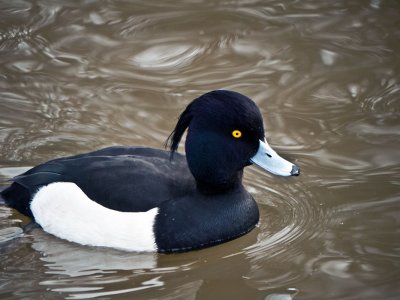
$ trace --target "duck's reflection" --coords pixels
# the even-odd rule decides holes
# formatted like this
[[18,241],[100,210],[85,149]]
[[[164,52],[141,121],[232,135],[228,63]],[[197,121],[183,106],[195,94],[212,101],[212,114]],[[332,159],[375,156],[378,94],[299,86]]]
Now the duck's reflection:
[[[243,250],[246,245],[254,243],[257,235],[253,233],[242,238],[223,245],[207,249],[174,255],[162,255],[155,253],[140,253],[126,252],[105,248],[87,247],[59,239],[50,235],[38,228],[33,228],[27,233],[33,238],[32,248],[40,253],[41,259],[46,267],[45,272],[50,276],[40,284],[45,286],[50,290],[56,293],[60,293],[68,299],[85,299],[118,295],[133,295],[140,298],[163,299],[194,299],[198,297],[208,297],[217,293],[221,296],[228,296],[232,299],[243,299],[246,294],[255,296],[258,292],[247,285],[243,276],[250,271],[249,261],[245,257]],[[236,286],[241,286],[241,294],[232,288],[232,284]]]
[[131,270],[152,269],[157,266],[157,257],[155,253],[130,253],[107,248],[89,247],[83,246],[56,238],[44,232],[40,229],[31,230],[34,241],[32,245],[33,249],[42,253],[42,260],[48,268],[48,273],[61,274],[73,277],[112,272],[120,270]]

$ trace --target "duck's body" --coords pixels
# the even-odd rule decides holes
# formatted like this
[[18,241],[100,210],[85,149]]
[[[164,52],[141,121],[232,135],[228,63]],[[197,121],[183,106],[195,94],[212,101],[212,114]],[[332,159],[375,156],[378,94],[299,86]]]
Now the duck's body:
[[[31,217],[48,232],[65,239],[83,244],[110,247],[133,251],[148,251],[171,252],[198,249],[231,240],[246,233],[255,227],[259,219],[257,204],[241,184],[243,168],[254,162],[265,168],[262,156],[272,157],[276,154],[263,140],[264,134],[261,115],[251,100],[237,93],[226,91],[215,91],[204,95],[192,102],[181,116],[171,138],[171,151],[137,147],[112,147],[85,154],[56,159],[40,165],[13,179],[13,184],[1,193],[10,206]],[[298,175],[298,168],[278,157],[277,163],[271,171],[282,175]],[[187,157],[174,152],[187,126],[189,131],[186,143]]]
[[53,234],[82,244],[111,247],[131,251],[146,251],[175,252],[201,248],[233,239],[250,231],[258,222],[258,211],[256,203],[241,185],[226,193],[204,194],[197,189],[195,181],[188,168],[185,156],[176,153],[170,161],[170,152],[156,149],[136,147],[112,147],[85,154],[57,159],[48,162],[38,166],[15,178],[13,183],[3,194],[10,206],[29,216],[34,217],[45,230]]

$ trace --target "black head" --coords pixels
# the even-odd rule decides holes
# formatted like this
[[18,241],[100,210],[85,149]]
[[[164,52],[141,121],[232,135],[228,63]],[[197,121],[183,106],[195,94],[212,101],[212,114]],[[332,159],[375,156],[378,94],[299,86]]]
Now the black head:
[[171,151],[171,158],[176,150],[184,132],[188,127],[188,132],[185,147],[188,165],[197,182],[200,189],[210,191],[220,191],[228,189],[240,184],[243,168],[250,164],[250,158],[257,152],[260,140],[264,140],[264,133],[262,116],[256,104],[250,99],[236,92],[222,90],[218,90],[204,94],[190,103],[180,117],[174,130],[168,139]]

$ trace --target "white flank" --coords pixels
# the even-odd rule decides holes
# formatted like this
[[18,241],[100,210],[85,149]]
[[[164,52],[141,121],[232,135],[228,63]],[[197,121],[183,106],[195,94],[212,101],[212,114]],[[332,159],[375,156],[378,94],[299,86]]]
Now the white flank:
[[85,245],[108,247],[129,251],[157,251],[154,234],[153,227],[158,210],[158,208],[154,208],[146,212],[121,212],[107,208],[91,200],[87,196],[76,184],[68,182],[57,182],[48,185],[40,189],[35,195],[31,203],[31,209],[37,223],[41,225],[44,230],[60,238]]

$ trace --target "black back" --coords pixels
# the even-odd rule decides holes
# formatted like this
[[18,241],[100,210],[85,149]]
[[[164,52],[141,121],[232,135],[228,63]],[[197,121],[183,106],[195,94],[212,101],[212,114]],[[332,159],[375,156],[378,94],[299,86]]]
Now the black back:
[[29,205],[33,196],[39,188],[50,183],[59,181],[72,182],[78,185],[89,198],[106,207],[114,210],[136,212],[145,211],[158,206],[163,202],[192,192],[195,188],[195,182],[187,167],[185,157],[179,154],[171,161],[169,157],[169,152],[150,148],[128,147],[111,147],[89,153],[53,160],[33,168],[13,179],[14,183],[1,193],[7,204],[25,214],[32,217]]

